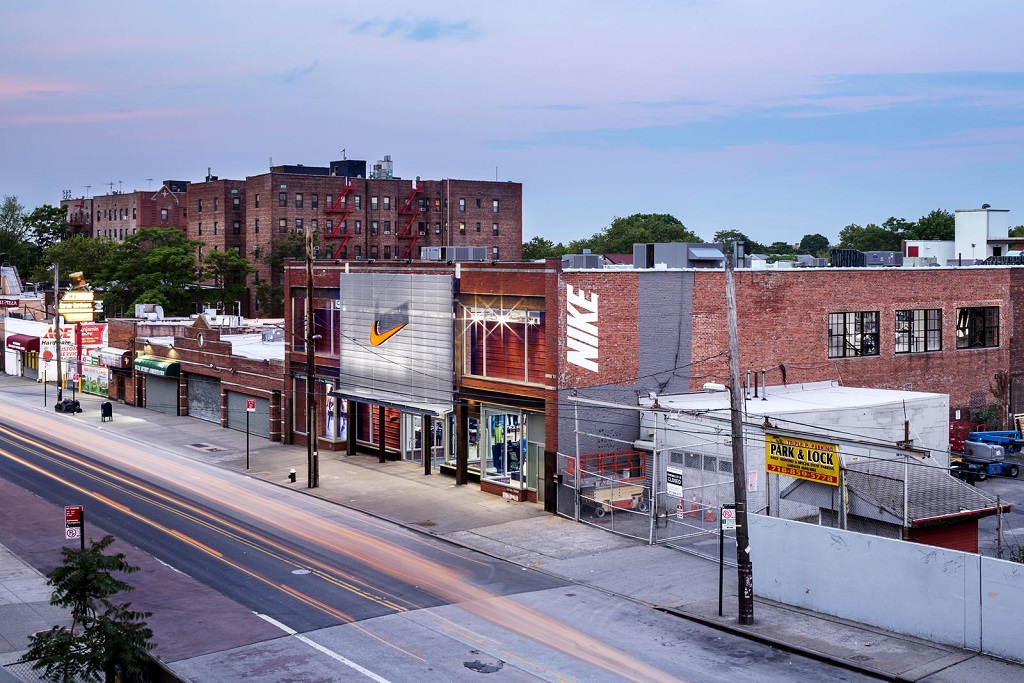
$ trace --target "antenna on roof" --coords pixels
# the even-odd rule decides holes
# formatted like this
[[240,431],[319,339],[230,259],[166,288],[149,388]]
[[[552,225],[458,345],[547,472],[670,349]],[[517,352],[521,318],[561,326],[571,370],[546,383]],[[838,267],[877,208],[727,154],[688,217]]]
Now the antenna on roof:
[[86,197],[87,198],[90,193],[91,189],[91,185],[86,185],[85,188],[87,190]]
[[153,178],[148,178],[146,179],[149,184],[148,186],[148,190],[151,190],[151,184],[153,180]]

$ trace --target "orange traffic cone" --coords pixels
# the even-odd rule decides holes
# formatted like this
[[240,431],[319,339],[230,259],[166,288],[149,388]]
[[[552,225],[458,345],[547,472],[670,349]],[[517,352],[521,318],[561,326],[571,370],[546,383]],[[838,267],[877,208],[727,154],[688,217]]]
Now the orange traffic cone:
[[714,522],[716,518],[713,509],[709,504],[706,509],[705,522]]
[[697,517],[698,503],[695,493],[692,497],[692,506],[689,514],[692,517]]

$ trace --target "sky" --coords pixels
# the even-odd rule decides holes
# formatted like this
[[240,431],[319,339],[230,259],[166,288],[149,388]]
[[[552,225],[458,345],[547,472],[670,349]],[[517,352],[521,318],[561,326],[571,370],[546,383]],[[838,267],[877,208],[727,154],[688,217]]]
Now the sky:
[[1024,224],[1024,48],[1024,4],[1018,1],[872,0],[677,1],[527,0],[516,2],[315,0],[178,2],[6,0],[0,6],[0,195],[15,195],[27,209],[58,203],[66,190],[75,197],[158,188],[164,179],[203,181],[208,169],[223,180],[262,174],[271,163],[323,166],[344,156],[373,163],[390,154],[396,177],[491,179],[523,183],[524,241],[538,235],[559,243],[589,237],[618,218],[640,213],[670,214],[707,241],[719,230],[739,230],[757,242],[794,241],[817,232],[836,242],[842,227],[982,206],[1010,210],[1010,225]]

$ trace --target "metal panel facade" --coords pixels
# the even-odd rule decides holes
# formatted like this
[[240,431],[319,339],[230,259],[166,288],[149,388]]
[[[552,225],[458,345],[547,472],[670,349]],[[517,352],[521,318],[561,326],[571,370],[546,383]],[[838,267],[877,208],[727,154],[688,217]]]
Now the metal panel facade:
[[341,327],[340,384],[351,392],[401,404],[409,403],[452,404],[454,360],[453,278],[449,275],[427,275],[389,272],[342,274],[340,278]]

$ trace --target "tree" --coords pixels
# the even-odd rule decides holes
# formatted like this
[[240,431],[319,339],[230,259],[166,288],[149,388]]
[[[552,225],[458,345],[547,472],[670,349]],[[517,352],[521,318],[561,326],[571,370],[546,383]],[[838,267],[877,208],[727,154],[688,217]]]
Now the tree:
[[1024,225],[1019,225],[1009,229],[1008,235],[1011,237],[1024,237]]
[[202,243],[188,240],[177,228],[147,228],[125,238],[101,265],[97,283],[103,285],[107,293],[104,300],[120,310],[126,310],[138,302],[163,305],[168,315],[182,315],[188,313],[191,296],[202,274],[195,257]]
[[28,229],[25,223],[24,207],[18,200],[16,196],[4,196],[3,201],[0,205],[0,261],[8,261],[22,273],[29,273],[38,260],[38,251],[33,243],[29,239]]
[[786,242],[777,241],[769,245],[764,248],[764,253],[771,254],[778,254],[787,255],[795,253],[794,246]]
[[49,205],[44,205],[35,209],[24,218],[24,224],[27,232],[38,247],[43,250],[67,238],[69,234],[69,226],[65,209]]
[[[701,238],[690,231],[676,218],[667,214],[635,214],[626,218],[615,217],[610,225],[591,238],[588,246],[593,252],[605,254],[623,253],[632,254],[634,243],[697,242],[702,242]],[[570,243],[570,248],[575,243]]]
[[862,251],[900,251],[900,237],[889,230],[875,224],[869,224],[863,227],[855,224],[851,224],[842,229],[839,234],[840,239],[839,248],[856,249]]
[[113,258],[114,253],[119,247],[118,243],[106,236],[90,237],[76,235],[69,239],[57,242],[43,251],[42,262],[33,275],[34,279],[41,280],[53,274],[48,272],[52,263],[59,263],[62,281],[66,281],[67,274],[78,271],[82,271],[91,282],[98,284],[100,264]]
[[819,255],[829,249],[830,243],[827,237],[820,234],[807,234],[801,240],[799,244],[799,251],[813,255]]
[[952,241],[955,237],[955,216],[950,212],[940,209],[936,209],[921,217],[911,229],[907,231],[906,240],[939,240]]
[[243,299],[247,289],[247,279],[249,275],[256,272],[255,268],[235,250],[226,251],[212,251],[203,259],[206,266],[205,276],[214,278],[215,290],[210,293],[226,306],[231,302]]
[[32,668],[42,671],[43,679],[59,683],[68,683],[79,680],[94,681],[132,680],[141,675],[150,661],[150,653],[155,646],[151,641],[153,634],[145,621],[152,613],[133,611],[130,603],[114,605],[109,598],[115,594],[135,590],[132,586],[113,576],[114,572],[133,573],[140,569],[128,563],[123,553],[108,556],[105,552],[115,539],[108,535],[84,549],[62,548],[63,563],[48,574],[48,584],[54,587],[49,604],[71,609],[72,623],[70,629],[59,625],[30,637],[30,647],[24,658],[35,661]]
[[723,244],[723,253],[730,254],[734,253],[734,246],[736,242],[744,242],[744,253],[748,255],[756,253],[760,254],[769,252],[764,245],[752,240],[743,233],[737,230],[720,230],[713,235],[712,242]]
[[523,260],[534,260],[552,257],[560,257],[565,254],[570,253],[561,243],[555,244],[550,240],[536,235],[523,245]]

